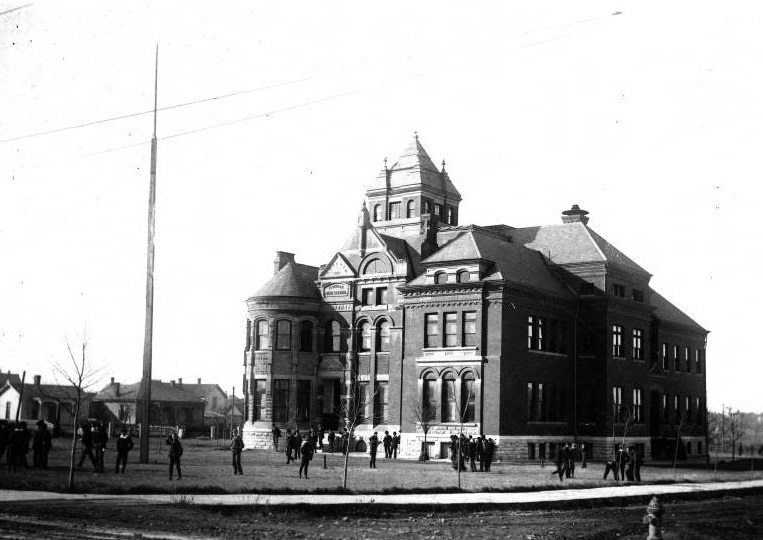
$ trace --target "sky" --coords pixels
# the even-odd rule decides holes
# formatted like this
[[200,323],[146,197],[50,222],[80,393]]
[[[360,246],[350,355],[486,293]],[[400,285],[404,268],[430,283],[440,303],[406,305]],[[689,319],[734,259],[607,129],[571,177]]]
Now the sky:
[[156,49],[158,44],[158,150],[153,378],[216,381],[227,391],[241,392],[247,298],[271,277],[276,250],[294,252],[299,263],[326,264],[352,231],[367,187],[388,158],[392,164],[416,132],[436,164],[443,160],[462,197],[460,223],[524,226],[559,223],[561,212],[576,203],[590,212],[589,226],[653,274],[650,285],[710,331],[707,348],[708,406],[763,412],[761,355],[756,341],[763,288],[757,286],[761,264],[759,204],[763,126],[763,4],[742,1],[722,8],[718,2],[587,1],[571,2],[228,2],[37,2],[1,0],[0,15],[0,368],[53,380],[51,364],[67,361],[67,340],[76,346],[86,334],[91,362],[102,369],[103,381],[137,382],[141,374],[145,309],[147,200]]

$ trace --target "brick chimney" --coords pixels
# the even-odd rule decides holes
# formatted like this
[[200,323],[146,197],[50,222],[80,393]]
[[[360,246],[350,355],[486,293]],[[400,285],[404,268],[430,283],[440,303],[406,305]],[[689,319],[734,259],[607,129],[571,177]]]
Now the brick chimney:
[[274,274],[276,274],[285,266],[290,263],[295,263],[295,255],[292,253],[281,251],[276,251],[276,257],[274,261]]
[[35,386],[39,386],[41,382],[41,376],[39,375],[35,375],[33,379],[34,379],[34,384]]
[[171,387],[173,387],[174,388],[176,384],[175,381],[176,380],[171,380],[170,383]]
[[589,212],[580,208],[578,204],[573,204],[570,210],[566,210],[562,212],[562,219],[563,223],[571,223],[580,222],[584,224],[588,224],[589,218],[586,216]]
[[197,378],[197,384],[200,385],[201,383],[201,378]]
[[178,378],[178,385],[182,385],[182,382],[183,384],[182,378]]

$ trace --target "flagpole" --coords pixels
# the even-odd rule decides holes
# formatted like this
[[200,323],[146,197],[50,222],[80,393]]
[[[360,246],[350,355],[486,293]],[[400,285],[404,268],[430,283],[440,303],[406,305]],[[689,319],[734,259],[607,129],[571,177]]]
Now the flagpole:
[[158,72],[158,43],[156,47],[155,70],[155,89],[153,135],[151,143],[150,180],[148,212],[147,263],[146,294],[146,309],[142,376],[140,390],[140,463],[149,463],[150,418],[152,361],[153,317],[154,275],[154,263],[155,249],[154,245],[155,221],[157,142],[156,132],[157,122]]

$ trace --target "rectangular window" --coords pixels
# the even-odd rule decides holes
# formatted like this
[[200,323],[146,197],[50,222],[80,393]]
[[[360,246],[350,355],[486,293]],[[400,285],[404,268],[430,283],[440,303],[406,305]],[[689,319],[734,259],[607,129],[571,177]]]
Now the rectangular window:
[[437,403],[436,384],[436,380],[432,379],[425,379],[423,382],[423,403],[427,405],[431,411],[437,411]]
[[661,355],[662,357],[662,369],[667,372],[669,368],[669,347],[667,343],[662,343]]
[[289,321],[283,320],[277,321],[277,350],[291,350],[291,331],[292,323]]
[[458,345],[457,339],[458,335],[457,313],[444,313],[445,325],[444,329],[445,339],[445,347],[457,347]]
[[9,400],[7,403],[6,401],[5,419],[8,420],[10,420],[11,416],[11,403]]
[[643,409],[642,398],[643,400],[643,392],[641,388],[633,388],[633,422],[636,424],[641,424],[644,422]]
[[297,402],[297,422],[304,423],[309,423],[310,419],[311,387],[310,381],[304,380],[297,380],[297,394],[296,398]]
[[686,454],[688,455],[692,454],[692,444],[690,441],[686,443]]
[[541,460],[545,460],[546,458],[546,443],[539,443],[538,446],[538,451],[539,459]]
[[546,419],[546,411],[545,392],[545,388],[543,383],[538,383],[536,386],[536,405],[535,418],[541,421]]
[[697,397],[695,399],[696,421],[697,425],[702,425],[703,423],[704,414],[702,409],[701,402],[701,398]]
[[396,219],[402,217],[400,212],[401,210],[401,202],[391,202],[389,205],[389,220]]
[[637,302],[643,303],[644,301],[644,294],[643,290],[633,289],[632,294],[633,300]]
[[442,401],[443,405],[443,411],[442,416],[444,422],[454,422],[458,421],[457,408],[455,379],[444,379],[442,382],[442,389],[443,397]]
[[440,204],[435,204],[435,216],[437,216],[439,217],[443,215],[443,206]]
[[265,404],[266,386],[266,380],[259,379],[254,381],[253,403],[254,417],[254,421],[259,421],[264,420],[263,413]]
[[476,311],[463,312],[463,346],[468,347],[475,346],[479,343],[477,341],[476,318]]
[[375,424],[386,424],[389,420],[389,389],[388,382],[377,382],[376,385],[375,408]]
[[695,349],[694,354],[695,352],[695,370],[697,374],[702,373],[701,353],[699,349]]
[[679,372],[680,370],[680,348],[678,345],[674,345],[673,348],[673,357],[674,371]]
[[361,300],[363,306],[367,306],[374,305],[374,290],[370,288],[365,288],[367,289],[362,289],[362,296]]
[[613,386],[613,411],[615,422],[622,422],[623,418],[623,395],[623,388],[619,386]]
[[699,441],[697,443],[697,453],[701,455],[702,453],[702,443],[703,442]]
[[681,418],[680,411],[680,396],[676,394],[675,396],[674,394],[674,401],[673,405],[675,422],[677,423],[680,422]]
[[692,400],[690,396],[685,396],[685,420],[687,424],[692,422]]
[[546,328],[546,321],[544,318],[536,316],[528,316],[528,326],[527,345],[529,350],[545,350],[546,342],[546,338],[545,334]]
[[376,289],[376,305],[387,305],[387,287],[380,287]]
[[624,331],[622,325],[612,325],[612,353],[614,357],[624,357],[623,336]]
[[632,347],[633,360],[644,360],[643,347],[643,330],[633,328]]
[[424,347],[427,348],[439,347],[440,343],[438,342],[439,336],[439,319],[438,314],[434,313],[425,314],[425,340]]
[[662,394],[662,408],[661,413],[662,421],[666,424],[669,420],[668,394]]
[[536,420],[535,416],[536,398],[536,389],[534,383],[528,382],[527,385],[527,420],[532,421]]
[[687,373],[691,373],[691,350],[689,347],[685,347],[684,350],[684,358],[685,368]]
[[625,286],[621,284],[613,284],[613,295],[616,297],[620,297],[624,298],[625,296]]
[[368,412],[372,400],[369,391],[369,383],[363,382],[358,385],[358,409],[359,415],[358,422],[362,424],[368,424],[370,419]]
[[528,445],[528,460],[534,460],[536,459],[535,454],[535,443],[529,442]]
[[277,379],[273,381],[274,388],[273,395],[273,422],[285,423],[289,420],[288,415],[290,395],[289,389],[290,385],[289,380]]

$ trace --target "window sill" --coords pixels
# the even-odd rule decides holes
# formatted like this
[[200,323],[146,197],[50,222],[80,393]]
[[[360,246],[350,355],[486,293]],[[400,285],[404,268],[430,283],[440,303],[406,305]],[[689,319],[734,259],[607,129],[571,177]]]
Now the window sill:
[[528,353],[536,355],[542,355],[561,358],[567,358],[569,354],[563,353],[548,351],[533,349],[527,349]]

